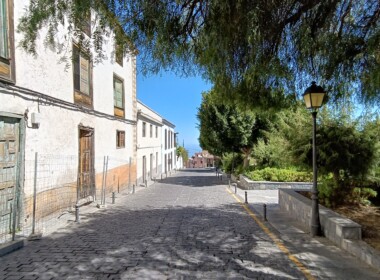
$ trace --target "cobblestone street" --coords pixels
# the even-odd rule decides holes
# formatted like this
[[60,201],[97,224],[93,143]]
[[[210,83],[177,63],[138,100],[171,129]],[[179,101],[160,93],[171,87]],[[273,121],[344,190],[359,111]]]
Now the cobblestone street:
[[[270,237],[247,213],[226,189],[226,181],[223,185],[211,170],[188,170],[173,174],[168,178],[132,195],[117,194],[116,204],[82,215],[80,225],[72,222],[67,226],[40,240],[28,242],[25,247],[0,259],[0,279],[245,279],[313,279],[321,275],[317,270],[311,277],[287,254],[277,246]],[[355,260],[350,258],[346,268],[355,269],[354,274],[346,274],[364,279],[378,279],[379,274],[363,265],[354,266]],[[322,261],[317,264],[322,272],[325,268]],[[345,266],[338,269],[344,270]]]

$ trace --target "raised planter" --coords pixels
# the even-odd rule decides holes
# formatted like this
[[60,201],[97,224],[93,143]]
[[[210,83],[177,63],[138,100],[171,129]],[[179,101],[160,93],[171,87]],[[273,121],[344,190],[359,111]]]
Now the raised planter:
[[[368,264],[378,269],[380,266],[380,253],[366,243],[362,241],[361,226],[347,218],[343,217],[329,209],[320,205],[319,210],[321,226],[324,236],[340,247],[346,250],[359,258]],[[306,228],[310,228],[311,214],[311,200],[300,194],[296,190],[284,189],[279,189],[279,205],[281,210],[286,212],[300,223]]]
[[295,189],[300,189],[307,190],[311,189],[312,185],[312,183],[308,182],[282,182],[260,181],[254,181],[249,179],[245,176],[240,174],[239,179],[241,188],[247,190],[275,190],[280,188]]

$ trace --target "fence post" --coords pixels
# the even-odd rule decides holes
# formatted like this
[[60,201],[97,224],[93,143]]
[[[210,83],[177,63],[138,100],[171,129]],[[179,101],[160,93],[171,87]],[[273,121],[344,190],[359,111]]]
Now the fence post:
[[115,204],[115,192],[112,192],[112,204]]
[[102,182],[101,197],[101,203],[99,204],[103,205],[103,195],[104,191],[105,179],[105,168],[106,156],[104,156],[103,165],[103,173]]
[[36,234],[35,233],[35,231],[36,207],[37,183],[37,175],[38,157],[38,152],[35,152],[35,159],[34,176],[34,183],[33,200],[33,210],[32,227],[32,235]]
[[131,182],[131,157],[129,157],[129,170],[128,185],[128,192],[130,190]]
[[77,203],[75,206],[75,215],[76,219],[75,222],[80,223],[79,207],[79,206]]
[[105,205],[106,203],[106,194],[107,180],[108,166],[108,162],[109,158],[110,157],[106,156],[105,174],[105,182],[104,186],[103,199],[104,203],[102,204]]
[[248,204],[247,191],[245,191],[245,203]]
[[264,202],[263,207],[263,211],[264,221],[267,221],[267,206]]
[[135,184],[133,184],[133,188],[132,193],[135,194]]

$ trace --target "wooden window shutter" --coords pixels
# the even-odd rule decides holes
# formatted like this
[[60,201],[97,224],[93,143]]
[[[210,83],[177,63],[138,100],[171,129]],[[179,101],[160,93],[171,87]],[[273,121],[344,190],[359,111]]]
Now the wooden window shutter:
[[80,59],[80,91],[85,94],[89,95],[90,93],[90,79],[89,75],[90,71],[89,66],[89,60],[84,57],[81,54]]
[[80,91],[80,72],[79,59],[80,61],[79,51],[75,46],[73,49],[73,72],[74,78],[74,89]]
[[8,45],[8,28],[7,9],[7,1],[5,0],[0,0],[0,56],[4,58],[9,58]]
[[120,141],[121,147],[125,147],[125,132],[123,132],[125,131],[121,132],[120,139],[121,137]]
[[114,106],[120,108],[124,109],[123,102],[123,82],[115,78],[114,79]]

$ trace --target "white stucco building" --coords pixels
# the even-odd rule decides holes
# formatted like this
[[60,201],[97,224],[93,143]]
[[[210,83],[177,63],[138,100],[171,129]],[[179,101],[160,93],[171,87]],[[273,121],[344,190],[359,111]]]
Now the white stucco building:
[[172,170],[182,168],[182,157],[176,157],[176,140],[175,125],[165,119],[159,114],[144,104],[140,101],[137,101],[137,180],[137,184],[150,184],[156,179],[166,178]]
[[[24,10],[25,6],[29,4],[29,0],[0,0],[2,14],[0,28],[0,205],[1,212],[0,223],[0,235],[10,223],[10,219],[16,219],[18,223],[31,223],[33,196],[36,192],[37,203],[41,203],[37,219],[63,208],[74,204],[81,199],[99,199],[101,193],[124,188],[136,180],[136,60],[133,55],[116,53],[117,47],[110,36],[104,47],[106,57],[102,62],[95,65],[90,58],[90,50],[79,48],[74,37],[66,43],[68,53],[73,56],[73,63],[68,59],[69,69],[65,63],[60,63],[61,55],[55,51],[45,47],[43,43],[43,35],[37,42],[37,57],[27,54],[20,48],[16,47],[21,39],[20,35],[14,31]],[[91,26],[83,33],[91,32]],[[103,176],[103,170],[107,170],[107,176]],[[20,205],[18,209],[11,206],[16,204]],[[104,156],[108,156],[106,164]],[[61,39],[64,34],[58,34]]]
[[137,101],[137,173],[137,184],[149,184],[152,179],[160,177],[162,168],[162,127],[162,117],[140,101]]
[[174,129],[175,129],[175,125],[165,119],[162,120],[163,125],[162,129],[163,133],[162,135],[163,151],[163,161],[162,172],[166,174],[171,171],[175,169],[176,169],[176,142],[175,144],[176,139]]

